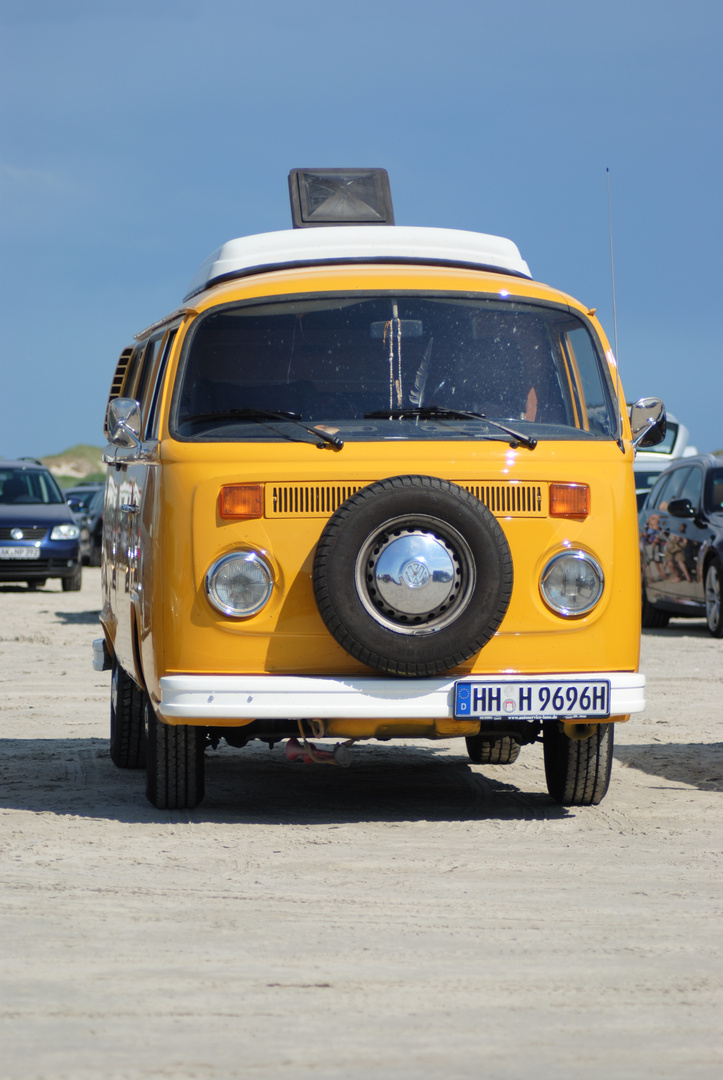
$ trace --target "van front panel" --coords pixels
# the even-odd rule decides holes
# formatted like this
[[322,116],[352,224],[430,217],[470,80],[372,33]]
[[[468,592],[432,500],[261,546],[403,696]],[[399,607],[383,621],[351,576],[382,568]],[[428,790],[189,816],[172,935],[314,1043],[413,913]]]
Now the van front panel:
[[[293,460],[287,447],[266,444],[262,472],[259,460],[248,460],[247,447],[210,446],[192,447],[179,443],[165,448],[161,507],[164,593],[161,667],[164,672],[343,674],[369,672],[338,645],[321,621],[312,590],[313,558],[327,515],[292,509],[282,516],[274,506],[274,493],[283,488],[317,489],[330,480],[320,463],[333,462],[338,487],[353,489],[389,475],[415,474],[444,475],[462,487],[497,491],[502,476],[507,484],[542,492],[541,504],[547,509],[549,485],[554,482],[579,481],[589,484],[591,511],[585,520],[552,518],[535,508],[495,514],[508,540],[514,562],[514,586],[507,614],[494,637],[477,656],[460,667],[460,671],[587,671],[591,666],[630,671],[637,667],[639,632],[637,605],[637,567],[626,555],[635,540],[634,518],[624,512],[634,497],[631,474],[616,443],[578,448],[572,470],[566,444],[539,444],[534,452],[497,445],[460,445],[451,471],[447,445],[429,444],[423,466],[416,445],[403,442],[394,448],[394,474],[390,473],[387,447],[377,444],[347,445],[340,454],[295,446]],[[272,598],[260,613],[244,620],[222,615],[211,606],[205,588],[206,571],[225,553],[246,549],[266,554],[276,574]],[[581,548],[593,555],[603,569],[607,584],[600,603],[587,617],[566,619],[548,609],[539,591],[540,574],[550,557],[569,548]],[[224,521],[219,514],[219,494],[225,484],[258,483],[261,476],[270,516],[248,521]]]

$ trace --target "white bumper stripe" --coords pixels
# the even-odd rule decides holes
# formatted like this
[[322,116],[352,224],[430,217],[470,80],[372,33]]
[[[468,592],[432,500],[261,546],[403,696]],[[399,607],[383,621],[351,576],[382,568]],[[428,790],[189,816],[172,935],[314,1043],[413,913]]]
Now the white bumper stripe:
[[[431,719],[452,718],[455,680],[448,677],[419,679],[361,677],[343,678],[296,676],[217,676],[175,675],[161,678],[160,714],[169,720],[204,719],[208,721],[288,718]],[[595,672],[591,673],[550,673],[543,675],[479,675],[480,680],[492,678],[497,682],[538,681],[542,683],[569,678],[580,680],[609,680],[611,685],[611,715],[625,715],[643,711],[645,707],[645,676],[637,673]]]

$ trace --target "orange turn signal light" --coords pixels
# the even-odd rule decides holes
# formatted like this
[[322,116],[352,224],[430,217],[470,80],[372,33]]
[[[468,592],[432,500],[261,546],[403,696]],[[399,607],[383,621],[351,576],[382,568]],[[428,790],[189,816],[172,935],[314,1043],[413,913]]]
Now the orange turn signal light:
[[590,490],[588,484],[570,483],[551,483],[549,489],[549,512],[551,517],[587,517],[590,512]]
[[263,516],[263,486],[259,484],[234,484],[221,487],[219,498],[219,511],[221,519],[244,519],[259,518]]

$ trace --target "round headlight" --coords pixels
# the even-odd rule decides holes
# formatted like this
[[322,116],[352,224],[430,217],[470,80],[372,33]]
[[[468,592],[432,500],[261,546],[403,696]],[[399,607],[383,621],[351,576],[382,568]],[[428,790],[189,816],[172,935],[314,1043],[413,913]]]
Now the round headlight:
[[255,552],[236,552],[224,556],[210,567],[206,576],[206,587],[210,601],[219,611],[230,616],[243,617],[255,614],[263,608],[270,598],[273,587],[273,578],[271,570],[264,560]]
[[576,616],[588,613],[598,602],[602,594],[604,585],[604,577],[601,567],[593,557],[581,550],[572,550],[555,555],[546,565],[541,576],[540,587],[543,598],[552,610],[563,616]]

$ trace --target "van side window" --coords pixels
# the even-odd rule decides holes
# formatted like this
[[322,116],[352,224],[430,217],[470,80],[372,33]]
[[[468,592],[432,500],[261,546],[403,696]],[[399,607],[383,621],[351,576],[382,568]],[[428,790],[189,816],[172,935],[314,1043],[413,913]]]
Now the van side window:
[[143,422],[143,437],[148,437],[148,419],[151,399],[154,387],[159,355],[166,332],[165,329],[148,340],[143,355],[142,362],[140,366],[134,396],[140,403]]
[[141,410],[144,417],[147,415],[146,403],[146,392],[149,382],[149,376],[154,366],[154,362],[157,351],[163,338],[163,333],[152,338],[147,343],[143,355],[142,363],[140,366],[138,378],[134,396],[141,404]]
[[156,438],[158,434],[158,407],[161,397],[161,390],[166,366],[169,362],[169,358],[175,337],[178,332],[178,327],[174,326],[165,339],[161,356],[156,372],[156,376],[152,383],[152,389],[149,388],[149,399],[146,417],[146,438]]
[[136,398],[136,389],[143,356],[145,343],[142,343],[134,347],[128,366],[121,394],[121,396],[131,398]]
[[167,335],[152,385],[149,388],[149,399],[148,408],[144,411],[146,415],[145,432],[145,438],[152,438],[157,437],[157,416],[161,390],[170,353],[178,328],[174,327]]

